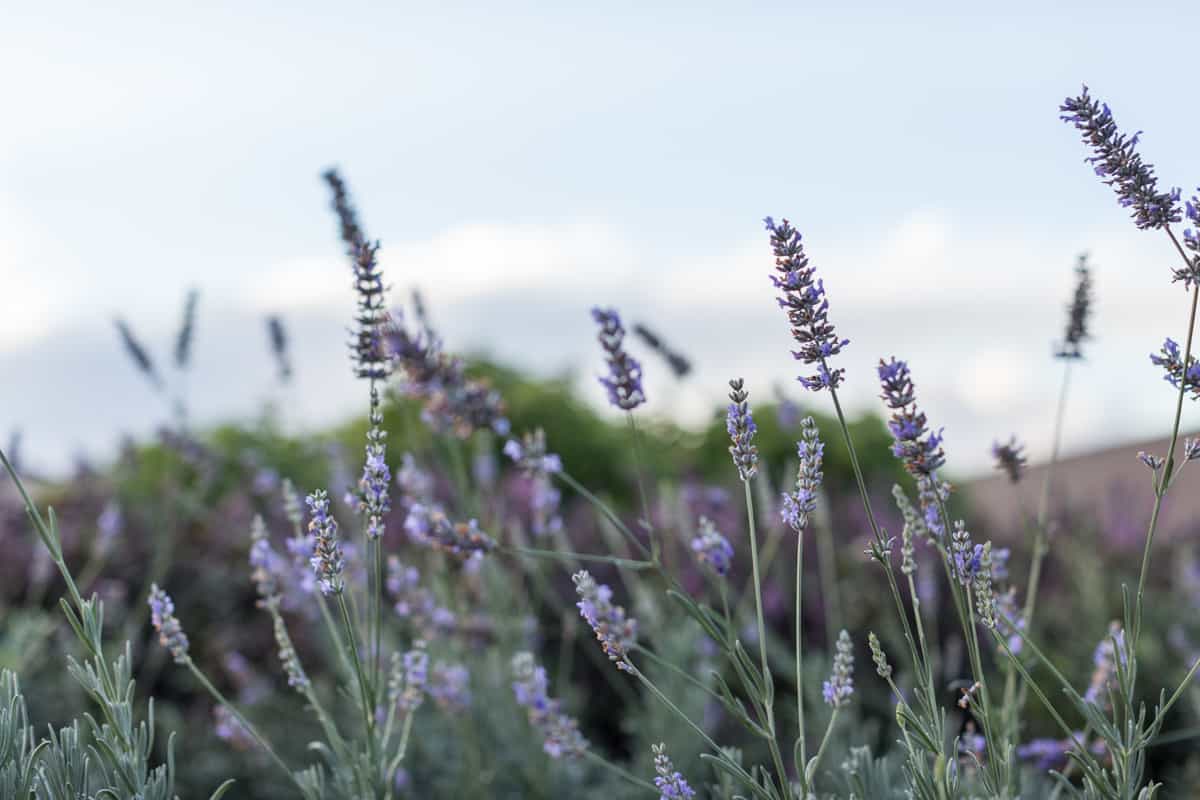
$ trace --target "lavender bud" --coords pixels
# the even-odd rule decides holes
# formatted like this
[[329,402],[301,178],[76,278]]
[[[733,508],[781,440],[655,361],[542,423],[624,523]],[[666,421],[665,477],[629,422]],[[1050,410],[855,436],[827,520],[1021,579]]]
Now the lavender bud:
[[838,637],[831,676],[823,685],[823,696],[826,703],[835,709],[848,704],[853,693],[853,666],[854,662],[852,641],[846,631],[842,630]]
[[163,382],[154,365],[146,349],[136,337],[129,325],[123,319],[116,319],[115,323],[123,345],[128,355],[135,365],[157,389],[163,388]]
[[389,681],[389,698],[406,715],[414,712],[421,704],[426,690],[428,679],[428,658],[423,641],[419,640],[414,643],[413,649],[405,653],[402,658],[399,653],[393,653],[391,673]]
[[799,467],[794,492],[783,494],[781,512],[783,519],[797,534],[801,534],[807,527],[810,517],[816,510],[818,496],[823,479],[823,447],[815,422],[810,415],[801,420],[801,436],[797,444]]
[[281,317],[277,315],[272,315],[267,318],[268,335],[271,352],[275,359],[280,382],[287,383],[292,375],[292,368],[288,348],[287,334]]
[[747,481],[757,473],[757,447],[752,443],[757,429],[748,402],[748,394],[743,388],[743,380],[739,378],[728,381],[731,388],[729,395],[731,401],[727,411],[727,430],[732,443],[729,449],[741,480]]
[[631,666],[628,661],[628,652],[637,642],[637,621],[626,616],[625,608],[611,603],[612,591],[607,585],[597,584],[592,576],[584,569],[571,576],[581,600],[576,604],[582,616],[593,629],[605,652],[621,671],[631,671]]
[[329,510],[329,498],[326,491],[320,489],[307,496],[307,503],[310,509],[311,519],[307,528],[314,539],[313,553],[310,559],[310,563],[322,592],[325,596],[341,593],[344,589],[343,573],[345,564],[338,538],[338,525]]
[[185,664],[189,661],[189,641],[175,613],[174,603],[169,595],[155,584],[152,584],[148,602],[151,612],[151,622],[159,637],[160,644],[168,650],[176,663]]
[[548,695],[548,680],[544,668],[536,664],[533,655],[527,652],[522,652],[513,657],[512,667],[515,681],[512,685],[517,703],[526,709],[529,721],[543,736],[543,749],[551,758],[576,757],[582,755],[588,746],[588,741],[579,733],[577,721],[560,712],[560,702]]
[[666,753],[666,746],[663,742],[652,746],[655,770],[658,776],[653,781],[660,794],[660,800],[689,800],[697,795],[681,773],[676,770],[670,758]]
[[890,678],[892,674],[892,668],[887,661],[886,656],[882,649],[880,641],[874,632],[870,632],[868,639],[869,648],[879,676],[885,679]]
[[932,476],[944,463],[944,453],[940,446],[943,440],[941,428],[935,433],[928,431],[926,415],[915,404],[915,390],[907,363],[893,358],[888,362],[880,360],[877,370],[883,391],[881,397],[894,413],[887,425],[894,439],[893,454],[904,462],[905,469],[915,477]]
[[1195,356],[1189,355],[1186,371],[1184,368],[1183,361],[1179,346],[1174,340],[1167,338],[1160,350],[1161,355],[1150,354],[1150,360],[1154,365],[1162,367],[1165,372],[1164,379],[1178,390],[1182,379],[1186,385],[1185,390],[1191,392],[1193,400],[1200,399],[1200,367]]
[[563,471],[560,456],[547,452],[546,436],[543,429],[539,428],[531,433],[525,433],[520,441],[510,438],[502,451],[526,473],[532,475],[557,473]]

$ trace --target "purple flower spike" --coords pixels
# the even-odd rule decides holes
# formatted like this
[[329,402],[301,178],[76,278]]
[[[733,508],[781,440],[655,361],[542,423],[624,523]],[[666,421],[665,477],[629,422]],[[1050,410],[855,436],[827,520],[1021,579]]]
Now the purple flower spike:
[[1200,399],[1200,365],[1194,356],[1189,355],[1186,371],[1183,365],[1183,358],[1179,345],[1174,340],[1166,338],[1160,350],[1160,355],[1150,354],[1150,360],[1154,365],[1162,367],[1165,372],[1164,379],[1174,387],[1179,388],[1181,379],[1186,383],[1186,391],[1190,392],[1193,400]]
[[776,273],[770,276],[772,283],[781,293],[777,301],[787,314],[793,336],[801,348],[792,354],[796,359],[817,368],[815,374],[797,378],[803,386],[813,392],[826,388],[835,389],[843,380],[844,369],[829,370],[828,360],[840,352],[849,343],[848,339],[838,339],[834,327],[827,319],[828,303],[822,281],[815,278],[815,268],[810,266],[802,244],[800,233],[785,219],[777,225],[772,217],[766,217],[764,221],[776,259]]
[[654,780],[655,785],[660,793],[660,800],[690,800],[695,797],[696,793],[681,773],[676,770],[670,758],[666,753],[666,744],[660,743],[651,747],[654,755],[654,764],[657,775]]
[[642,370],[640,362],[628,355],[623,346],[625,331],[616,309],[595,307],[591,311],[594,320],[600,325],[599,342],[607,354],[608,376],[599,378],[600,383],[608,390],[609,403],[623,410],[631,411],[646,401],[642,385]]
[[727,411],[727,430],[732,443],[729,449],[741,480],[747,481],[757,473],[758,450],[752,442],[757,430],[748,402],[748,394],[743,388],[744,382],[741,378],[729,381],[731,389],[729,394],[730,404]]
[[1158,229],[1180,220],[1179,188],[1160,193],[1153,167],[1144,161],[1136,149],[1140,132],[1130,137],[1120,132],[1107,105],[1093,99],[1085,84],[1079,96],[1066,99],[1060,107],[1062,121],[1073,124],[1081,133],[1084,142],[1095,154],[1085,160],[1092,165],[1097,175],[1116,192],[1121,206],[1132,209],[1132,216],[1139,229]]

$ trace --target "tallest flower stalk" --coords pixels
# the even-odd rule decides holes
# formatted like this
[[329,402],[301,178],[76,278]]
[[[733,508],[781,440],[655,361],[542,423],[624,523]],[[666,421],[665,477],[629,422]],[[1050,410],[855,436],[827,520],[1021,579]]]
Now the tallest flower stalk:
[[801,241],[801,234],[785,219],[778,224],[769,216],[763,222],[771,235],[771,243],[776,260],[775,273],[770,276],[773,284],[781,293],[776,302],[787,312],[792,335],[801,347],[792,353],[796,359],[817,368],[815,374],[797,378],[806,389],[817,391],[826,388],[835,389],[843,380],[844,369],[829,370],[828,361],[850,343],[848,339],[838,339],[834,327],[828,320],[828,302],[822,280],[815,278],[815,268],[810,266]]

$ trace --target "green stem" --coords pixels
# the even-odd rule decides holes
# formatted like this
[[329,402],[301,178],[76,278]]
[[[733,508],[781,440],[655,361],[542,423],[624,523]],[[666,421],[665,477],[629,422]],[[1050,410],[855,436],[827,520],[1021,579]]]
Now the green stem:
[[372,693],[358,651],[354,629],[344,592],[337,592],[337,602],[341,615],[347,638],[346,646],[350,653],[359,690],[366,734],[373,756],[375,748],[375,733],[374,710],[372,699]]
[[264,750],[275,763],[295,783],[299,784],[295,775],[270,744],[233,704],[228,701],[224,696],[209,680],[189,657],[185,663],[188,668],[198,681],[219,704],[227,709]]
[[761,590],[761,578],[758,560],[758,552],[756,528],[752,494],[748,480],[743,480],[748,521],[756,610],[756,620],[762,672],[764,681],[769,680],[769,668],[768,664],[765,620],[763,610]]
[[634,650],[655,664],[666,669],[673,674],[683,679],[696,688],[704,692],[712,698],[719,701],[723,701],[722,697],[702,682],[697,679],[688,672],[640,645],[634,645]]
[[633,412],[629,410],[627,417],[633,441],[633,448],[636,482],[638,487],[643,513],[642,525],[650,540],[650,554],[651,560],[657,563],[661,563],[663,558],[662,543],[655,531],[652,524],[649,503],[643,476],[642,458],[641,454],[642,446],[641,436]]
[[653,562],[640,560],[622,558],[599,554],[590,554],[531,548],[515,545],[507,545],[499,548],[503,551],[519,556],[581,562],[585,561],[606,563],[620,568],[638,571],[652,569],[658,567]]
[[586,499],[605,517],[613,524],[615,528],[641,552],[643,556],[650,556],[650,551],[642,542],[625,524],[613,510],[593,493],[580,483],[568,473],[564,471],[556,473],[557,477]]
[[818,750],[811,763],[805,765],[805,782],[807,786],[811,784],[831,736],[835,723],[840,711],[839,707],[835,707],[832,713]]
[[[796,694],[798,726],[798,744],[801,764],[807,764],[807,749],[805,727],[804,700],[804,677],[802,661],[802,584],[804,541],[803,529],[797,533],[797,549],[795,579],[795,660]],[[803,787],[807,793],[807,780],[802,777]]]

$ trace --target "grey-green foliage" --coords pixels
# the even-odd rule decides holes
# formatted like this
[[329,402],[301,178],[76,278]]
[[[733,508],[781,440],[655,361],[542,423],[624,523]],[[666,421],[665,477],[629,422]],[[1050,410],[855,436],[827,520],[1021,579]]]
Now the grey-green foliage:
[[26,707],[20,692],[16,675],[5,669],[0,675],[0,773],[0,798],[27,798],[32,796],[36,772],[36,763],[39,747],[35,744],[33,731],[28,722]]

